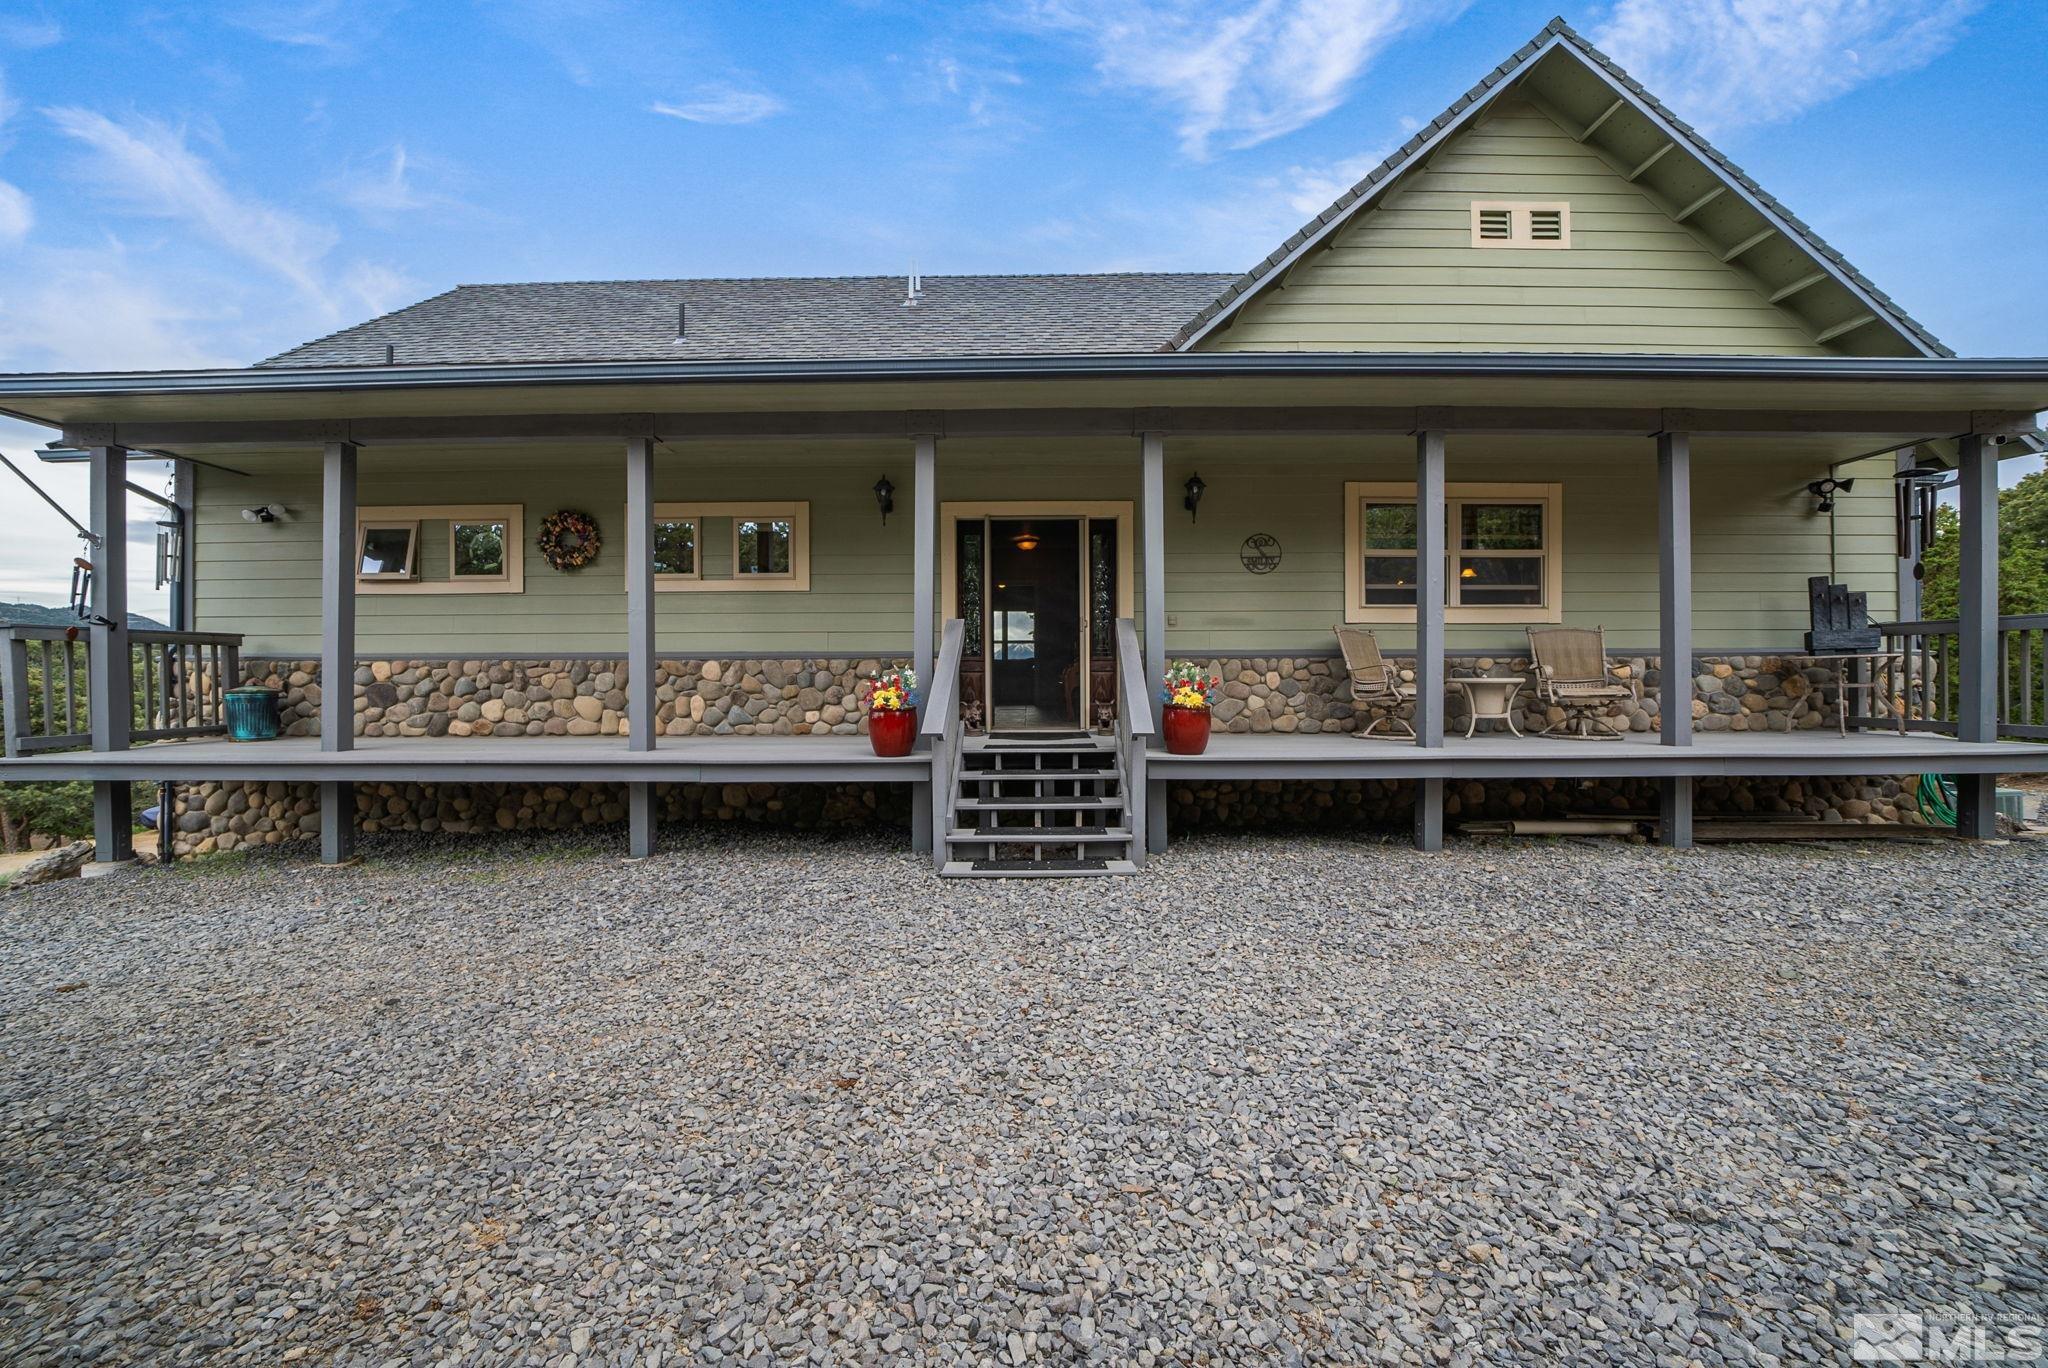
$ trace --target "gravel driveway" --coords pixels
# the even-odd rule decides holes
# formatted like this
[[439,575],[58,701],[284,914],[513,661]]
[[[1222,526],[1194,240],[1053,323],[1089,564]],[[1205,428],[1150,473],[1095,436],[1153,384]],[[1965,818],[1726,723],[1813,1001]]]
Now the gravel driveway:
[[1192,840],[1133,881],[937,882],[913,856],[873,844],[723,833],[636,865],[611,840],[367,841],[365,866],[322,872],[295,850],[0,896],[0,1358],[9,1362],[848,1361],[1747,1363],[1843,1361],[1852,1311],[1947,1310],[1999,1325],[2048,1316],[2048,843],[1659,849],[1590,843],[1461,843],[1440,857],[1347,839]]

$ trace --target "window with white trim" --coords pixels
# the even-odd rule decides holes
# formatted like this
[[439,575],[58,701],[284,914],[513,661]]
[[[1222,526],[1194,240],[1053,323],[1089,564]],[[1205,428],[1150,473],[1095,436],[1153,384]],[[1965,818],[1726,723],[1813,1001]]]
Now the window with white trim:
[[665,590],[725,591],[742,590],[808,590],[810,576],[808,502],[658,503],[655,507],[654,553],[657,589]]
[[[1541,623],[1562,621],[1562,486],[1555,484],[1458,484],[1446,486],[1445,564],[1447,621],[1477,623]],[[1414,484],[1346,482],[1346,622],[1363,623],[1413,622],[1417,597],[1417,510]]]
[[523,509],[521,505],[368,506],[357,510],[358,592],[368,594],[466,594],[523,592]]

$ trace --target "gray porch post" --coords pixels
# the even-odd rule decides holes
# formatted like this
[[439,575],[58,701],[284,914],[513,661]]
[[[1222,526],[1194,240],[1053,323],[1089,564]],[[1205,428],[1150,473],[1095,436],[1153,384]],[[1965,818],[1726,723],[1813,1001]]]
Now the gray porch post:
[[[913,483],[913,607],[912,662],[923,698],[929,698],[934,688],[936,614],[938,609],[936,553],[939,515],[936,466],[937,436],[926,434],[914,438]],[[913,850],[931,852],[934,840],[933,796],[929,777],[912,783],[912,826]]]
[[[1439,430],[1421,430],[1416,433],[1416,623],[1414,728],[1418,747],[1440,750],[1444,745],[1446,550],[1445,433]],[[1433,851],[1443,847],[1443,778],[1426,778],[1417,781],[1414,839],[1417,849]]]
[[[1165,545],[1165,517],[1164,442],[1161,433],[1145,432],[1141,437],[1140,517],[1143,652],[1149,698],[1142,703],[1152,710],[1153,746],[1163,745],[1163,701],[1161,690],[1166,668]],[[1145,796],[1146,848],[1151,853],[1162,853],[1168,845],[1165,783],[1148,778]]]
[[[357,445],[349,442],[328,442],[323,450],[321,591],[323,615],[320,722],[321,750],[329,754],[353,750],[356,595]],[[354,841],[353,785],[346,782],[325,782],[320,785],[321,862],[342,863],[352,857]]]
[[[90,527],[98,543],[92,554],[94,570],[91,610],[96,620],[90,628],[88,697],[93,750],[102,753],[128,750],[132,730],[133,674],[128,626],[126,449],[118,446],[96,446],[90,449]],[[128,782],[102,780],[93,784],[95,862],[110,863],[132,859],[132,815]]]
[[[656,627],[653,546],[654,524],[653,502],[654,438],[644,435],[627,440],[625,452],[626,500],[625,539],[628,660],[627,679],[627,750],[636,753],[652,753],[656,747]],[[652,855],[654,847],[654,809],[651,783],[628,783],[629,853],[635,859]]]
[[[1658,434],[1660,636],[1659,741],[1664,747],[1689,748],[1693,741],[1692,565],[1689,434],[1666,432]],[[1661,780],[1659,841],[1668,848],[1692,847],[1694,782],[1691,776],[1669,776]]]
[[[1963,742],[1991,742],[1997,740],[1998,712],[1996,663],[1998,639],[1998,503],[1996,447],[1985,437],[1974,433],[1959,439],[1960,563],[1958,646],[1960,685],[1957,737]],[[1986,839],[1996,834],[1995,775],[1957,775],[1956,834]]]

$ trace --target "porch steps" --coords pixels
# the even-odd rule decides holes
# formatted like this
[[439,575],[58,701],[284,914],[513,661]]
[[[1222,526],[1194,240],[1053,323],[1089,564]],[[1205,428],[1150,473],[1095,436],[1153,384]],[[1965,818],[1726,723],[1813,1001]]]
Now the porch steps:
[[940,873],[950,877],[1099,877],[1136,872],[1125,770],[1113,741],[1083,733],[1007,734],[970,740],[964,748],[949,800],[950,818],[943,836],[946,858]]

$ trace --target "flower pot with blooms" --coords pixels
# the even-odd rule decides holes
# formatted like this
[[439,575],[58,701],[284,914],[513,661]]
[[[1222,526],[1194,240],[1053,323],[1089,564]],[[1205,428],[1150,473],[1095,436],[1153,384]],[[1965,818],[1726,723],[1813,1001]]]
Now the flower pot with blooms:
[[916,672],[907,668],[889,668],[878,672],[864,687],[871,744],[876,756],[897,757],[908,755],[913,749],[917,733],[918,702]]
[[1205,673],[1195,662],[1174,662],[1167,672],[1164,683],[1164,731],[1166,747],[1171,754],[1198,755],[1204,752],[1209,739],[1211,708],[1221,684],[1220,678]]

